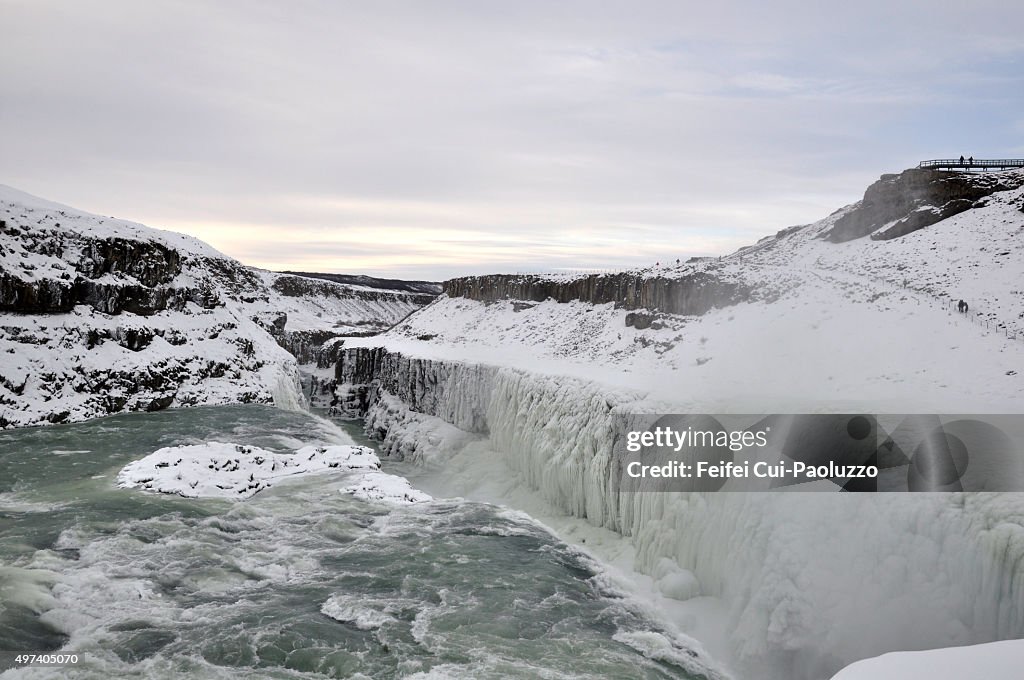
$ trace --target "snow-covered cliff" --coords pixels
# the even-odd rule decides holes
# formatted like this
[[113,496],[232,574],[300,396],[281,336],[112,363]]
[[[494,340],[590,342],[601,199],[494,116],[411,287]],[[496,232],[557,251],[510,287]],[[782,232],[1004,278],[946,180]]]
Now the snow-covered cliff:
[[[1024,273],[1024,191],[1018,186],[989,194],[955,214],[895,238],[828,240],[837,224],[864,207],[857,203],[815,224],[789,229],[722,259],[632,272],[642,299],[644,280],[686,279],[702,273],[747,294],[683,315],[603,298],[601,277],[549,277],[547,283],[513,277],[461,280],[442,297],[381,336],[348,342],[338,367],[338,407],[365,413],[368,432],[382,438],[381,451],[438,466],[474,490],[464,451],[495,451],[509,482],[534,490],[559,511],[626,536],[634,551],[633,568],[650,575],[667,598],[711,595],[722,607],[720,634],[741,677],[823,679],[851,662],[893,650],[933,648],[1024,636],[1024,501],[1016,494],[616,494],[612,455],[615,417],[644,412],[735,413],[777,412],[1020,413],[1024,407],[1024,294],[1020,282]],[[907,216],[897,209],[877,230],[888,229]],[[950,304],[964,298],[971,312],[961,315]],[[576,300],[560,297],[568,290],[581,290]],[[539,300],[546,285],[557,299]]]
[[81,420],[118,412],[206,404],[258,402],[297,408],[301,403],[296,362],[333,364],[340,337],[379,332],[432,299],[429,295],[366,288],[267,272],[246,267],[194,238],[83,212],[0,186],[0,428]]

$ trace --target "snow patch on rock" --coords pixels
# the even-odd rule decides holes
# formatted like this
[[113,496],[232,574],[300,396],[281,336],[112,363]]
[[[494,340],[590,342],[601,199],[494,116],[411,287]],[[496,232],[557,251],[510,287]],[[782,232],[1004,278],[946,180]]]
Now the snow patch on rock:
[[284,478],[296,475],[333,471],[378,470],[381,462],[370,448],[359,446],[306,446],[290,454],[275,453],[262,448],[231,443],[209,442],[204,444],[166,447],[124,467],[118,474],[118,487],[134,488],[192,498],[213,497],[236,499],[249,498]]

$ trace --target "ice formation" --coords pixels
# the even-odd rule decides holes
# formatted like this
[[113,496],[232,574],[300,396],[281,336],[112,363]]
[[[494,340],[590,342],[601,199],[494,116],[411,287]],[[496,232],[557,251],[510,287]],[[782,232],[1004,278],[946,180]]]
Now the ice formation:
[[716,596],[726,603],[737,661],[743,665],[768,664],[797,678],[819,678],[855,660],[890,650],[968,644],[1024,635],[1024,573],[1018,567],[1024,560],[1024,500],[1013,494],[794,494],[722,493],[700,494],[617,494],[612,458],[615,412],[630,406],[621,396],[580,381],[540,376],[510,369],[476,370],[477,381],[467,380],[465,370],[446,371],[446,364],[434,362],[414,368],[436,391],[430,402],[446,419],[421,413],[399,417],[389,429],[381,419],[397,413],[393,397],[369,412],[377,426],[402,438],[402,424],[415,417],[420,432],[446,432],[449,418],[470,422],[481,418],[473,406],[453,417],[452,405],[472,403],[459,396],[490,390],[484,422],[488,445],[503,453],[507,466],[560,510],[630,537],[636,551],[637,568],[664,581],[668,594],[683,598],[699,594]]

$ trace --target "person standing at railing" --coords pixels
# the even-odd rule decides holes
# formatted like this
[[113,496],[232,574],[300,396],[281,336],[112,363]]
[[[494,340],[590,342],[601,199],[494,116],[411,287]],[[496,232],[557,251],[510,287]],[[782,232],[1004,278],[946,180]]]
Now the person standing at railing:
[[960,164],[963,165],[965,161],[965,159],[963,155],[961,155],[959,161]]
[[973,166],[974,161],[973,154],[968,160],[968,164],[969,166]]

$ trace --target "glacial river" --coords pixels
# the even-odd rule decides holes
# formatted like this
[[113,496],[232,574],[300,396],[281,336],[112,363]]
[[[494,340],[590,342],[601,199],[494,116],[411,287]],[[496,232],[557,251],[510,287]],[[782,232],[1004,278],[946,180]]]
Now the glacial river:
[[490,504],[452,499],[398,507],[361,501],[343,493],[345,473],[313,475],[289,480],[244,501],[189,499],[116,487],[116,475],[124,465],[165,446],[217,441],[242,443],[284,453],[314,443],[364,443],[357,425],[261,406],[231,406],[124,415],[86,423],[0,432],[0,651],[76,651],[84,661],[72,668],[9,668],[0,678],[465,678],[690,678],[695,658],[678,638],[614,585],[596,562],[560,541],[528,516]]

